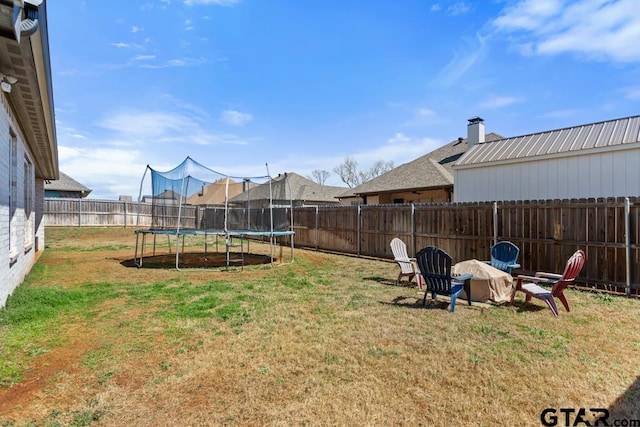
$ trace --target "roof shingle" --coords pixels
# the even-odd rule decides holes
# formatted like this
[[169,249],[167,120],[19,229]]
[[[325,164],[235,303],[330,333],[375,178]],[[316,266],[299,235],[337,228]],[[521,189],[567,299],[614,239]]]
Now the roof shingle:
[[80,183],[64,173],[60,171],[60,179],[58,180],[45,181],[45,185],[44,186],[45,190],[53,191],[76,192],[86,193],[87,194],[91,192],[92,190]]
[[[345,197],[395,191],[402,191],[429,188],[435,188],[453,185],[453,171],[452,166],[459,157],[467,151],[467,138],[460,138],[410,162],[401,165],[385,173],[343,193],[340,197]],[[489,133],[484,136],[486,141],[501,139],[500,135],[493,133]]]
[[[289,200],[318,203],[319,202],[334,203],[338,203],[337,196],[343,192],[346,188],[322,185],[301,176],[295,173],[291,173],[282,174],[272,179],[271,191],[273,200]],[[270,195],[269,184],[265,183],[250,189],[243,193],[229,199],[229,203],[240,203],[244,202],[248,199],[253,200],[270,200]]]

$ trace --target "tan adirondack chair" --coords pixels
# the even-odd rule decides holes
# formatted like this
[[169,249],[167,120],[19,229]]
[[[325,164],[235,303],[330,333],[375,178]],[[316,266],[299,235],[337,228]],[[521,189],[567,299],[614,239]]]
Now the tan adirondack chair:
[[410,284],[415,277],[419,289],[422,289],[422,281],[419,270],[416,263],[416,259],[408,256],[406,244],[400,238],[393,238],[390,244],[394,259],[401,269],[396,282],[398,285],[403,277],[407,277]]

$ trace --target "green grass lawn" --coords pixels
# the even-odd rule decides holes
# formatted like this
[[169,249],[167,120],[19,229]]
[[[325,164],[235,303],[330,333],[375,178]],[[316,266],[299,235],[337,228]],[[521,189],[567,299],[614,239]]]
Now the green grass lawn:
[[[261,265],[229,270],[186,270],[125,267],[122,262],[133,257],[135,234],[127,229],[47,228],[47,250],[0,314],[0,426],[124,425],[540,425],[544,408],[607,408],[611,420],[640,418],[640,367],[639,300],[580,291],[566,292],[572,311],[555,318],[541,300],[524,304],[520,295],[515,307],[459,302],[454,313],[449,313],[445,297],[423,309],[418,289],[394,285],[398,267],[390,262],[296,250],[294,264]],[[198,241],[191,241],[187,249],[200,250]],[[252,243],[252,251],[266,250]]]

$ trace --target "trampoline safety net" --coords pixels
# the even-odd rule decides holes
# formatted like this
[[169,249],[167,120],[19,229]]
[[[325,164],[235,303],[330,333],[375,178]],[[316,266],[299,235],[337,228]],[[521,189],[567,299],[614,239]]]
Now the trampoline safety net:
[[[213,234],[225,236],[227,240],[233,236],[244,238],[250,236],[268,237],[272,244],[276,237],[293,235],[291,192],[285,179],[280,176],[275,180],[271,179],[268,173],[263,176],[250,176],[244,177],[232,176],[217,172],[188,157],[181,163],[169,171],[159,171],[147,166],[141,181],[138,202],[137,234],[163,234],[180,236],[195,234]],[[178,268],[178,256],[176,252],[176,268]],[[138,245],[136,241],[136,259]],[[293,238],[291,244],[293,251]]]
[[[275,204],[272,195],[286,191],[286,182],[280,181],[274,184],[268,175],[255,177],[234,177],[214,171],[188,157],[175,168],[165,172],[158,171],[148,166],[141,183],[139,201],[150,207],[149,217],[142,221],[138,217],[138,228],[156,231],[164,230],[171,232],[229,232],[245,231],[270,233],[290,231],[290,200],[278,199]],[[151,194],[142,194],[145,189],[149,190],[147,174],[150,174]]]

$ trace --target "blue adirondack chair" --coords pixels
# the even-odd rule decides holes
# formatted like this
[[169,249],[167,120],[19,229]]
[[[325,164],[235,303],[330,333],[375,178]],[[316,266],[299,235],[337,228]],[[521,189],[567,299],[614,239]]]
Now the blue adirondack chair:
[[491,251],[491,261],[484,261],[484,262],[491,265],[496,268],[511,274],[513,269],[522,267],[517,262],[518,257],[520,250],[515,244],[507,241],[501,241],[492,246]]
[[472,278],[473,274],[467,274],[456,276],[451,276],[452,257],[447,253],[441,249],[433,247],[427,247],[420,250],[415,257],[422,276],[426,285],[425,293],[422,306],[426,306],[427,295],[431,293],[432,299],[435,299],[437,294],[450,296],[451,300],[450,305],[450,312],[454,312],[457,298],[464,289],[464,281]]

